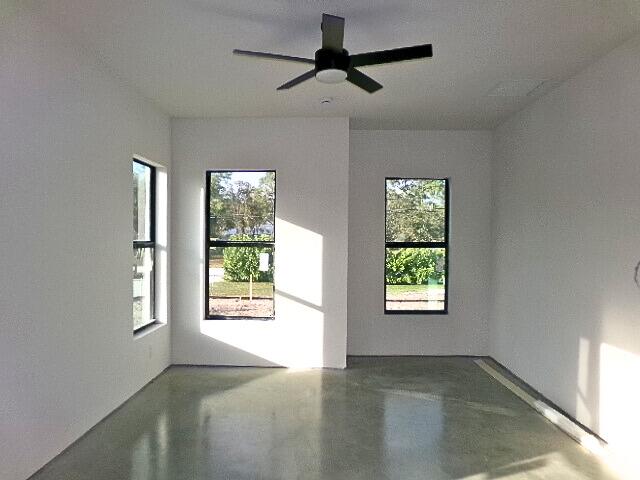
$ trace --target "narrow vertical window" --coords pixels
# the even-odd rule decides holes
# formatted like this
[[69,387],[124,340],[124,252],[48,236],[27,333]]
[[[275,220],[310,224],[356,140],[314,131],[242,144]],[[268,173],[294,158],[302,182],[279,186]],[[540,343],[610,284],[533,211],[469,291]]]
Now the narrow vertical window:
[[208,171],[207,176],[207,191],[205,203],[206,247],[205,278],[205,315],[207,319],[274,319],[274,256],[275,234],[275,171]]
[[133,160],[133,327],[134,333],[155,322],[155,275],[154,271],[156,243],[155,238],[156,221],[155,216],[155,201],[156,173],[155,168],[138,160]]
[[448,211],[449,192],[448,179],[386,178],[385,240],[385,313],[448,313],[448,256],[449,252]]

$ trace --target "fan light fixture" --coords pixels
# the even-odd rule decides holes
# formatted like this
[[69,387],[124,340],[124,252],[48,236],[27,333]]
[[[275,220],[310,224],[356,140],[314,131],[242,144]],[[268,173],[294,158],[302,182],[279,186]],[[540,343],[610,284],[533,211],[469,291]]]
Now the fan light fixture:
[[340,83],[346,80],[347,76],[347,72],[343,70],[337,69],[324,69],[316,72],[315,76],[317,80],[323,83],[330,84],[335,84]]

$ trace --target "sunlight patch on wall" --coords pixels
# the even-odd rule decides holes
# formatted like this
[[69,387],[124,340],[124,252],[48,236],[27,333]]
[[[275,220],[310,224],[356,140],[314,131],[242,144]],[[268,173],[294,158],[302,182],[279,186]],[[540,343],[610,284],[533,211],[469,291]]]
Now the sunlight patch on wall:
[[168,291],[169,281],[168,236],[169,232],[168,228],[169,206],[168,176],[166,169],[160,167],[156,167],[156,206],[158,214],[156,220],[156,278],[157,298],[156,302],[157,314],[157,319],[163,323],[168,322],[169,289]]
[[[322,309],[323,291],[323,237],[319,234],[276,217],[275,276],[275,319],[266,321],[256,320],[201,320],[200,333],[278,365],[295,368],[322,367],[324,358],[324,313]],[[203,278],[201,284],[204,292]]]
[[638,459],[638,435],[640,431],[640,411],[637,404],[640,398],[640,356],[603,342],[600,348],[600,433],[607,441],[627,470],[631,469],[640,473],[640,459]]
[[201,325],[201,332],[210,337],[278,365],[297,368],[322,366],[323,354],[323,316],[322,312],[312,309],[293,300],[283,299],[277,303],[276,321],[238,320],[202,320]]
[[276,286],[277,290],[284,292],[290,296],[295,297],[318,307],[322,307],[323,295],[323,239],[322,235],[276,217]]
[[593,418],[587,402],[589,393],[589,379],[590,343],[589,339],[584,338],[580,338],[579,342],[578,361],[578,376],[577,383],[578,389],[576,401],[576,418],[586,425],[592,425]]

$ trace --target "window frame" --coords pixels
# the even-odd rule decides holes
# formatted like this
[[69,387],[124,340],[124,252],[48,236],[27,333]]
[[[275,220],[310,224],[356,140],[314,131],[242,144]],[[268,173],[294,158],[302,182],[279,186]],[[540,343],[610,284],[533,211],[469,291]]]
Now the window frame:
[[[209,293],[210,289],[209,276],[209,252],[211,248],[220,247],[260,247],[269,246],[273,248],[272,262],[275,268],[276,213],[277,193],[277,173],[275,169],[214,169],[205,171],[204,228],[205,233],[204,246],[204,320],[247,320],[270,321],[275,320],[276,313],[275,290],[275,277],[273,283],[273,315],[265,317],[225,315],[211,315],[209,312]],[[216,240],[211,241],[210,221],[211,213],[210,209],[211,179],[211,174],[220,173],[237,173],[235,172],[248,173],[274,173],[273,218],[274,218],[273,233],[273,240],[269,241]]]
[[151,280],[151,321],[137,328],[133,328],[133,333],[136,334],[158,323],[157,315],[156,300],[157,289],[156,266],[157,255],[156,232],[157,219],[156,218],[156,192],[157,174],[155,166],[136,157],[133,157],[132,161],[150,169],[150,178],[149,213],[150,217],[149,226],[149,240],[133,240],[133,249],[139,248],[142,249],[153,248],[153,274]]
[[[448,315],[449,311],[449,288],[450,284],[449,267],[449,255],[450,197],[450,177],[439,178],[411,177],[394,177],[385,177],[384,182],[384,196],[385,200],[384,221],[384,242],[383,271],[384,299],[384,315]],[[445,261],[444,265],[445,285],[444,306],[444,310],[387,310],[386,258],[388,248],[441,248],[445,250]],[[412,180],[445,181],[444,241],[440,242],[427,241],[415,242],[388,242],[386,238],[387,222],[387,184],[389,180]]]

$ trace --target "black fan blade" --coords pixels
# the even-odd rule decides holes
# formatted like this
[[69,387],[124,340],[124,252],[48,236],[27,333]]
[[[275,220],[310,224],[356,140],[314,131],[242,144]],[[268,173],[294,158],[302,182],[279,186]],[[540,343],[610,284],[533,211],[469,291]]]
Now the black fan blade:
[[278,60],[283,60],[304,63],[311,64],[315,64],[315,60],[306,58],[276,54],[271,53],[250,51],[234,49],[233,53],[237,55],[242,55],[256,57],[266,58]]
[[281,90],[288,89],[305,81],[315,76],[316,71],[317,70],[313,69],[293,79],[278,87],[277,90]]
[[323,14],[321,27],[322,33],[322,48],[340,52],[343,50],[344,27],[344,18],[327,14]]
[[359,71],[353,68],[350,68],[347,73],[347,80],[353,84],[363,89],[369,93],[373,93],[377,91],[383,87],[383,86],[371,78]]
[[387,50],[363,53],[350,56],[352,67],[357,67],[397,62],[402,61],[433,57],[432,44],[426,44]]

